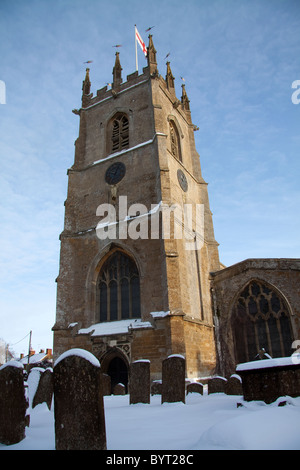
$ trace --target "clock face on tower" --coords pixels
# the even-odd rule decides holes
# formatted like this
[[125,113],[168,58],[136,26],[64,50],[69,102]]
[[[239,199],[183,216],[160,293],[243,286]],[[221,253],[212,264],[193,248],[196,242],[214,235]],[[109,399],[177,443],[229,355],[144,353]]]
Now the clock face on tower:
[[178,169],[177,174],[178,181],[183,191],[186,192],[188,188],[188,183],[185,175],[181,169]]
[[108,184],[112,185],[116,184],[122,180],[125,175],[126,171],[126,169],[125,165],[121,162],[114,162],[107,170],[105,176],[105,180]]

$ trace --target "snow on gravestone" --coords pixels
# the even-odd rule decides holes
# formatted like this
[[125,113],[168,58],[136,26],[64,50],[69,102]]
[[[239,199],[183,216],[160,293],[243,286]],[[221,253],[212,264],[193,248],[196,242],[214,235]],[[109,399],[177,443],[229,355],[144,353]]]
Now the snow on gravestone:
[[139,360],[132,363],[130,367],[130,404],[142,403],[149,404],[150,402],[150,360]]
[[203,384],[198,382],[192,382],[187,385],[187,394],[192,393],[198,393],[202,395],[203,395]]
[[51,407],[53,391],[53,373],[51,368],[47,368],[46,370],[42,371],[38,384],[36,392],[33,399],[32,408],[33,408],[39,404],[46,402],[47,406],[50,411]]
[[168,402],[181,402],[185,403],[185,359],[183,356],[174,354],[170,356],[162,362],[162,396],[161,403]]
[[300,356],[297,352],[288,357],[284,357],[278,358],[264,359],[241,364],[236,367],[236,371],[242,377],[243,396],[245,401],[259,400],[269,404],[276,401],[280,397],[285,396],[296,397],[300,396]]
[[225,385],[225,393],[228,395],[243,395],[242,382],[240,375],[234,374],[230,376],[230,377]]
[[208,394],[217,393],[225,393],[225,388],[227,381],[227,379],[223,377],[217,376],[213,377],[208,380]]
[[54,401],[55,431],[55,445],[57,450],[106,450],[106,439],[105,420],[103,398],[101,391],[101,378],[102,376],[99,362],[93,354],[81,349],[71,349],[60,356],[55,363],[53,371]]
[[16,361],[12,361],[3,365],[0,369],[0,442],[7,445],[16,444],[25,438],[25,428],[27,423],[26,416],[26,411],[28,404],[25,397],[25,393],[23,377],[23,365]]

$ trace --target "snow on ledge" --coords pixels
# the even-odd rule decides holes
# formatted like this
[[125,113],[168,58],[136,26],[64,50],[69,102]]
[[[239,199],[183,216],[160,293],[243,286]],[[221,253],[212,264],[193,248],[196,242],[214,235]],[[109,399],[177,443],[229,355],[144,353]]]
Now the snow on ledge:
[[77,348],[73,348],[61,354],[55,362],[54,367],[61,361],[67,357],[72,356],[78,356],[88,361],[93,365],[97,367],[100,367],[100,363],[99,361],[93,354],[86,350]]
[[272,359],[266,359],[248,362],[237,365],[236,370],[237,371],[253,370],[269,368],[289,366],[296,365],[300,364],[300,353],[296,353],[289,357],[274,358]]
[[144,322],[140,319],[128,319],[124,320],[99,323],[92,325],[87,328],[83,328],[78,331],[78,334],[91,334],[91,336],[103,336],[121,334],[125,334],[129,332],[129,329],[149,328],[153,328],[151,322]]
[[118,157],[125,154],[143,147],[153,143],[157,136],[165,136],[166,138],[166,134],[160,132],[156,132],[153,137],[153,138],[149,140],[136,145],[130,148],[124,149],[120,151],[111,154],[106,157],[96,161],[91,164],[92,165],[96,165],[105,161],[108,160]]
[[170,311],[161,311],[157,312],[151,312],[150,315],[154,318],[162,318],[169,315],[170,313]]

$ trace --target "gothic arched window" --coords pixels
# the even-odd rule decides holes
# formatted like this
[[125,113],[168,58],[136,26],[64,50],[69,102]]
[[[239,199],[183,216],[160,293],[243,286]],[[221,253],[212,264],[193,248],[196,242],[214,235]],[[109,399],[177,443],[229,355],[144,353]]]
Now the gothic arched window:
[[101,322],[121,320],[131,318],[138,318],[141,316],[140,305],[140,286],[138,269],[134,261],[127,255],[120,251],[115,251],[106,261],[101,268],[98,279],[99,307],[99,321]]
[[172,155],[179,160],[182,161],[180,145],[180,139],[178,131],[176,126],[174,122],[170,121],[169,125],[170,129],[171,150]]
[[128,119],[126,115],[122,113],[117,113],[112,120],[110,128],[110,133],[111,153],[114,153],[120,151],[129,147],[129,123]]
[[255,359],[260,350],[264,349],[271,357],[282,357],[291,355],[293,338],[292,327],[288,308],[285,300],[275,289],[263,282],[256,280],[250,282],[243,290],[240,294],[233,308],[232,323],[232,328],[235,347],[236,359],[237,363],[247,362]]

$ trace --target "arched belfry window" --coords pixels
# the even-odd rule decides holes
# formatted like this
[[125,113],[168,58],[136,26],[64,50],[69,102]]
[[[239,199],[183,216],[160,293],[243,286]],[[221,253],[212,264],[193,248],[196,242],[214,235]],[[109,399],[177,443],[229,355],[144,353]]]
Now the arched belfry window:
[[292,351],[293,334],[288,307],[284,298],[273,288],[262,281],[254,280],[249,283],[242,291],[237,299],[233,308],[232,323],[233,336],[237,363],[247,362],[255,359],[260,350],[264,349],[272,357],[282,357],[291,355]]
[[140,303],[140,286],[138,269],[133,259],[128,256],[124,253],[120,251],[115,251],[106,261],[101,268],[98,279],[99,307],[99,321],[103,322],[120,320],[132,318],[138,318],[141,316]]
[[117,113],[112,120],[110,127],[110,135],[111,153],[115,153],[124,149],[129,148],[129,124],[128,117],[123,113]]
[[170,130],[171,152],[174,157],[181,161],[182,161],[181,151],[180,144],[180,138],[178,130],[174,122],[170,121],[169,125],[170,129]]

